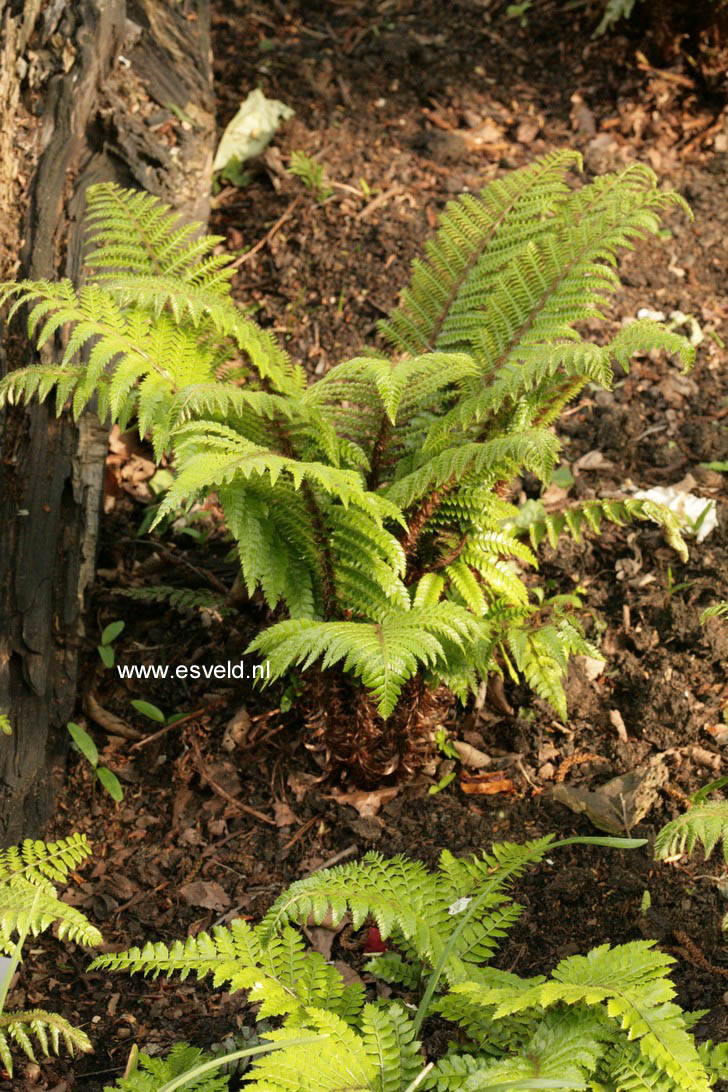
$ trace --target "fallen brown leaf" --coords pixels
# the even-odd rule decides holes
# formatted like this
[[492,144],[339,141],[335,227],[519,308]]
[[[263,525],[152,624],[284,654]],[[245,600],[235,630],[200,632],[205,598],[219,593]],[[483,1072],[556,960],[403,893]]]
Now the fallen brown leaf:
[[194,881],[181,887],[179,893],[188,906],[200,907],[219,912],[226,910],[230,905],[230,899],[220,884],[215,881]]
[[356,790],[349,793],[333,793],[327,798],[334,799],[337,803],[351,806],[364,818],[374,817],[379,811],[382,805],[395,798],[399,790],[397,786],[386,786],[376,790]]
[[516,793],[516,787],[512,780],[503,776],[501,771],[491,771],[470,775],[466,770],[462,770],[460,776],[460,785],[463,792],[474,795],[494,795],[502,793]]
[[275,822],[278,827],[287,827],[295,823],[299,822],[298,818],[290,807],[285,801],[274,800],[274,816]]
[[481,769],[492,764],[492,758],[484,752],[466,742],[458,740],[451,740],[449,741],[457,752],[459,759],[465,766],[476,769]]

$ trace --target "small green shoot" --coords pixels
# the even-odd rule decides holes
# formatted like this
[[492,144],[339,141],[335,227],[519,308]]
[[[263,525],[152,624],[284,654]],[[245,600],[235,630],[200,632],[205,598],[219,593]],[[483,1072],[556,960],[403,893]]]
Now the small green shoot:
[[333,189],[328,185],[322,165],[318,163],[312,158],[299,151],[293,151],[291,154],[288,172],[298,178],[314,195],[318,203],[322,203],[333,194]]
[[73,721],[67,724],[67,729],[75,747],[86,759],[93,769],[99,782],[108,794],[117,804],[123,800],[123,790],[117,776],[107,767],[99,765],[99,755],[95,742],[85,729]]
[[667,577],[666,598],[670,598],[675,595],[693,586],[697,582],[694,580],[690,580],[676,583],[674,580],[671,566],[668,565],[667,572]]
[[12,727],[9,718],[6,714],[0,713],[0,732],[6,736],[12,736]]
[[439,750],[445,757],[458,760],[459,756],[458,752],[450,740],[447,730],[441,725],[436,728],[434,740]]
[[105,627],[101,635],[101,639],[100,643],[97,647],[99,655],[105,667],[109,669],[113,667],[115,662],[115,654],[112,645],[114,641],[121,633],[125,627],[125,622],[118,620],[111,623]]
[[646,889],[643,893],[640,906],[640,913],[645,914],[651,907],[651,896],[649,890]]
[[441,778],[439,782],[429,787],[428,792],[429,795],[435,795],[444,789],[456,778],[456,771],[450,771]]
[[134,699],[131,703],[135,710],[144,716],[151,720],[161,724],[166,725],[167,721],[164,713],[156,706],[144,700]]
[[522,2],[510,4],[507,8],[505,13],[507,18],[515,18],[519,19],[520,26],[525,28],[528,24],[528,19],[526,14],[532,5],[533,0],[520,0]]

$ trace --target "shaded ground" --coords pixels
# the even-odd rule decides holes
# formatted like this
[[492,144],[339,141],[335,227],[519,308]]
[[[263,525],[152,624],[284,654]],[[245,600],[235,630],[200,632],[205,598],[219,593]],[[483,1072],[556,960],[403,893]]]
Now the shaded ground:
[[[245,683],[119,683],[89,648],[87,679],[100,705],[146,733],[150,723],[130,712],[131,697],[196,716],[141,747],[117,739],[104,758],[124,782],[126,798],[118,810],[92,783],[87,766],[73,762],[50,836],[85,829],[97,850],[74,897],[115,946],[183,936],[239,913],[257,918],[286,883],[327,862],[372,848],[435,860],[444,847],[458,854],[546,833],[596,833],[590,822],[550,798],[554,783],[590,787],[662,753],[670,776],[649,815],[633,832],[649,836],[683,807],[684,795],[718,775],[725,753],[727,627],[716,621],[700,628],[697,615],[728,588],[726,477],[700,464],[728,459],[728,391],[725,377],[728,131],[718,86],[705,84],[686,59],[639,30],[592,41],[593,18],[545,0],[523,28],[496,2],[438,4],[434,2],[219,4],[214,25],[221,124],[256,83],[296,109],[247,189],[222,188],[212,226],[242,258],[235,293],[316,375],[376,337],[376,320],[391,306],[422,241],[447,199],[557,146],[572,145],[583,151],[587,173],[608,170],[637,157],[690,200],[696,224],[675,214],[664,238],[624,258],[625,289],[613,306],[612,327],[641,308],[693,316],[703,337],[690,377],[662,359],[640,359],[612,394],[588,389],[561,424],[574,499],[624,486],[671,485],[692,474],[694,492],[717,501],[720,524],[683,565],[654,531],[610,529],[598,540],[544,552],[542,578],[563,591],[583,587],[593,633],[609,660],[596,679],[578,664],[569,678],[569,726],[510,684],[500,709],[467,710],[449,728],[493,757],[513,791],[495,796],[466,795],[457,780],[435,796],[427,793],[446,765],[374,810],[337,802],[314,780],[317,770],[297,735],[296,708],[281,714],[282,687],[259,696]],[[718,864],[655,865],[647,851],[624,856],[583,849],[565,853],[518,885],[526,913],[499,955],[499,965],[526,974],[546,971],[561,957],[599,943],[653,935],[678,958],[675,975],[684,1007],[711,1009],[702,1029],[713,1038],[727,1038],[728,951],[718,925],[726,907],[715,881]],[[221,593],[233,583],[234,570],[210,510],[205,543],[171,530],[160,546],[134,536],[142,511],[124,487],[144,495],[145,468],[120,476],[134,454],[121,444],[110,466],[110,495],[119,494],[106,526],[96,605],[99,631],[117,617],[128,622],[115,648],[119,663],[218,663],[238,659],[263,617],[257,604],[244,604],[221,620],[214,610],[184,615],[120,598],[121,587],[159,582]],[[98,974],[81,977],[87,956],[46,942],[29,949],[15,1001],[55,1007],[87,1029],[97,1053],[81,1060],[20,1069],[14,1087],[98,1090],[122,1068],[131,1042],[154,1052],[182,1037],[207,1046],[250,1019],[242,1002],[190,982],[152,983]],[[335,191],[322,205],[284,170],[293,149],[317,156]],[[221,749],[225,724],[245,705],[243,747]],[[358,939],[341,934],[332,954],[356,966]],[[651,893],[652,911],[639,910],[645,889]]]

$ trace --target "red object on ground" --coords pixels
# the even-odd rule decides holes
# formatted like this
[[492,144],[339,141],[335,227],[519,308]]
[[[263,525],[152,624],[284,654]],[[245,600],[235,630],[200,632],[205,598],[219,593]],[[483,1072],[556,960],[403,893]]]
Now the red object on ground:
[[388,951],[388,946],[381,936],[378,927],[373,926],[368,929],[365,951],[368,953],[382,953]]

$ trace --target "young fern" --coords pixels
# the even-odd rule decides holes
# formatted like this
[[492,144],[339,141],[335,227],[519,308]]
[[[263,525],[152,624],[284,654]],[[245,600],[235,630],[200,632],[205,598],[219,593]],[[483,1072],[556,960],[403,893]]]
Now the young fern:
[[[345,1088],[373,1092],[406,1092],[418,1081],[424,1089],[595,1088],[665,1092],[706,1092],[727,1072],[727,1044],[696,1046],[690,1030],[694,1019],[673,1002],[675,990],[667,974],[674,960],[643,940],[613,947],[604,944],[585,955],[562,959],[550,977],[523,978],[488,966],[507,930],[522,911],[508,893],[514,880],[561,845],[548,836],[525,845],[495,844],[488,854],[458,860],[445,851],[436,873],[402,856],[388,861],[376,854],[299,880],[280,896],[258,927],[239,920],[171,946],[157,944],[97,958],[94,967],[148,974],[212,975],[214,986],[246,990],[260,1020],[281,1020],[279,1029],[265,1032],[266,1041],[281,1048],[257,1059],[243,1077],[243,1087],[260,1092],[334,1092]],[[389,949],[370,960],[366,969],[392,986],[390,1000],[368,1001],[361,982],[346,987],[338,970],[305,946],[298,929],[308,923],[339,924],[347,913],[355,930],[372,919]],[[445,1051],[421,1031],[429,1015],[449,1022],[458,1033]],[[634,847],[645,843],[616,839],[584,839],[612,846]],[[295,1045],[290,1038],[308,1034],[320,1037],[315,1043]],[[146,1091],[146,1085],[120,1085],[123,1089]]]
[[91,1051],[91,1045],[85,1033],[57,1014],[39,1010],[3,1012],[11,980],[19,963],[23,943],[28,935],[36,936],[54,924],[58,937],[88,946],[101,944],[102,936],[82,913],[58,898],[55,884],[66,882],[70,873],[91,851],[85,836],[75,834],[55,843],[27,840],[20,846],[0,851],[0,951],[9,961],[0,990],[0,1060],[11,1077],[13,1072],[11,1046],[18,1047],[30,1060],[35,1061],[33,1039],[47,1057],[51,1051],[57,1054],[62,1042],[72,1056],[76,1051]]
[[[715,789],[721,788],[728,782],[728,778],[722,778],[698,791],[692,798],[688,810],[664,826],[658,833],[655,840],[655,856],[657,860],[676,859],[692,852],[698,843],[702,846],[706,861],[721,843],[724,861],[728,864],[728,799],[708,800],[707,795]],[[723,929],[728,931],[728,912],[722,922]]]
[[[199,237],[153,198],[105,184],[89,189],[91,241],[86,285],[77,292],[70,283],[28,282],[0,286],[0,301],[28,310],[29,334],[41,345],[65,332],[56,363],[21,368],[0,381],[0,403],[47,396],[55,386],[58,410],[69,400],[77,416],[95,395],[101,416],[150,434],[156,454],[173,453],[176,477],[158,512],[158,521],[185,501],[215,490],[237,547],[244,582],[285,616],[265,629],[247,650],[270,657],[272,679],[297,666],[317,669],[316,686],[324,691],[311,721],[329,753],[370,779],[412,764],[443,684],[463,699],[491,673],[516,670],[565,717],[562,677],[569,654],[588,649],[578,628],[533,599],[518,566],[538,563],[512,526],[519,512],[503,499],[510,481],[526,470],[548,481],[560,448],[550,425],[587,382],[611,386],[614,367],[627,368],[633,352],[662,348],[690,364],[694,351],[686,340],[651,321],[634,321],[604,346],[587,343],[575,326],[601,314],[618,285],[617,252],[658,231],[661,214],[686,204],[677,194],[661,191],[650,168],[637,164],[573,190],[565,174],[579,165],[578,153],[560,150],[450,203],[382,334],[393,354],[368,349],[311,384],[265,331],[237,309],[230,295],[231,264],[213,252],[215,237]],[[618,523],[644,519],[663,526],[675,548],[685,552],[675,515],[659,505],[629,500],[604,500],[568,510],[531,530],[531,542],[598,527],[599,515]]]

